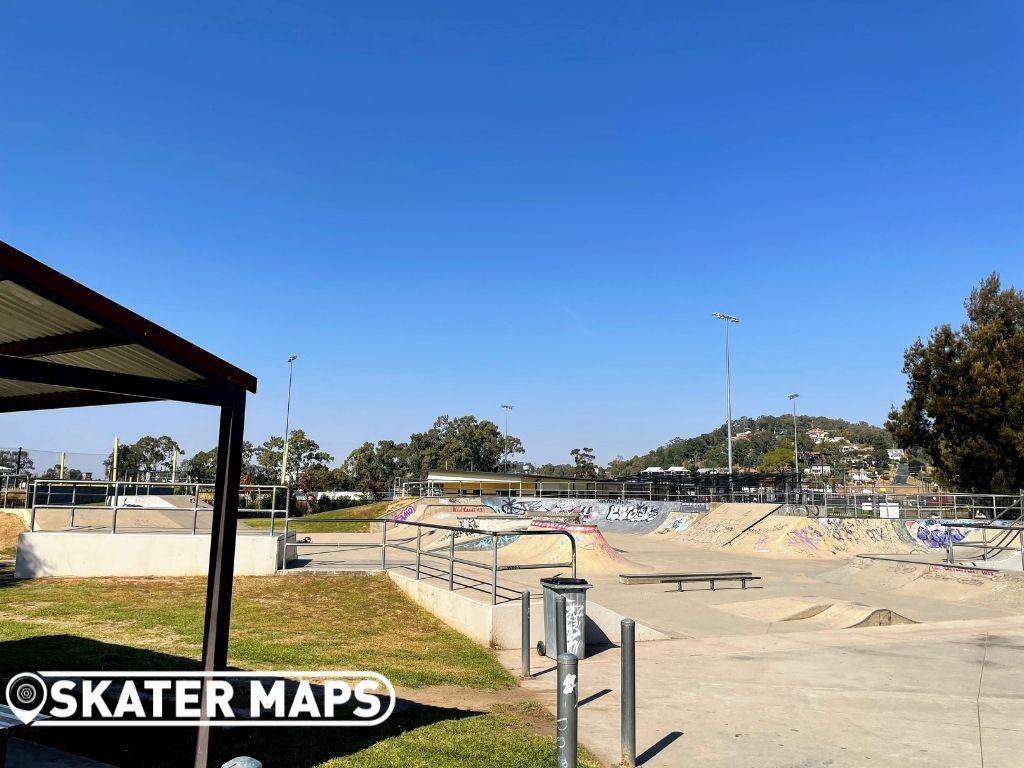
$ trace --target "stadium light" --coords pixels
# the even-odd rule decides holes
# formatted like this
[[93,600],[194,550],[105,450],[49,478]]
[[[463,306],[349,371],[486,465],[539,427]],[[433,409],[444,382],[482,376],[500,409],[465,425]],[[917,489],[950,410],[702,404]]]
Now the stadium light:
[[797,425],[796,404],[796,400],[799,396],[798,392],[788,395],[788,399],[792,402],[793,412],[794,440],[794,465],[798,480],[800,476],[799,467],[797,443],[798,438]]
[[712,312],[713,317],[724,322],[725,328],[726,383],[727,407],[727,445],[728,469],[730,478],[733,472],[732,439],[731,426],[731,387],[730,364],[729,341],[729,326],[734,323],[738,323],[739,319],[734,316],[717,312]]
[[290,404],[291,400],[293,373],[293,365],[298,356],[293,354],[289,357],[287,361],[289,365],[289,375],[286,414],[286,421],[284,437],[284,443],[280,484],[287,485],[287,469],[288,463]]
[[501,408],[505,410],[504,438],[504,442],[503,446],[504,450],[504,461],[506,474],[509,470],[509,462],[508,458],[509,454],[508,447],[508,420],[509,412],[515,407],[514,405],[502,404]]

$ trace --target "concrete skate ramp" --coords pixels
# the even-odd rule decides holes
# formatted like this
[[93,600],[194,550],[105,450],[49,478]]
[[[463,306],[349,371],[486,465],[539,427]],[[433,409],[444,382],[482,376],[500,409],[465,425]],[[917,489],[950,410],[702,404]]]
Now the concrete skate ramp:
[[707,549],[715,549],[727,546],[740,535],[779,508],[779,504],[760,504],[725,503],[712,506],[711,510],[684,529],[679,537],[679,542]]
[[888,553],[893,554],[909,554],[919,547],[908,534],[902,520],[825,518],[821,519],[772,515],[759,522],[733,541],[729,548],[736,551],[753,553],[780,558],[822,559],[847,558],[860,554]]
[[667,515],[658,528],[648,535],[653,535],[673,537],[680,536],[702,517],[708,513],[692,512],[672,512]]
[[842,629],[918,623],[888,608],[878,608],[851,601],[833,600],[818,600],[810,598],[784,597],[749,601],[713,606],[719,610],[754,620],[788,625],[777,628],[782,631],[794,631],[812,629]]
[[[35,530],[43,531],[83,530],[94,529],[110,529],[113,518],[112,510],[104,507],[76,507],[72,519],[71,508],[37,508],[35,518]],[[191,529],[193,522],[193,508],[179,509],[171,506],[161,509],[119,509],[117,513],[117,525],[119,532],[135,529],[176,530]],[[209,529],[212,522],[212,509],[208,507],[200,507],[197,518],[197,527],[201,529]],[[244,527],[244,522],[239,521],[239,527]]]
[[988,605],[1024,614],[1024,574],[1011,571],[955,565],[919,563],[881,557],[861,556],[855,558],[845,565],[822,574],[823,581],[855,588],[889,592],[903,596],[929,598],[953,602],[966,602]]
[[[626,570],[648,571],[647,567],[629,560],[611,547],[596,525],[577,525],[546,521],[534,521],[527,530],[557,530],[569,532],[575,541],[577,553],[577,573],[582,576],[591,575],[617,574]],[[550,562],[569,562],[571,558],[571,548],[565,536],[520,536],[499,550],[499,564],[532,564]]]
[[[761,520],[731,542],[728,549],[778,558],[823,559],[843,559],[864,554],[881,554],[906,555],[936,551],[944,549],[946,526],[936,521],[847,518],[807,518],[773,514]],[[979,534],[964,529],[952,527],[953,542],[969,542]],[[975,549],[960,550],[964,556],[971,556]]]

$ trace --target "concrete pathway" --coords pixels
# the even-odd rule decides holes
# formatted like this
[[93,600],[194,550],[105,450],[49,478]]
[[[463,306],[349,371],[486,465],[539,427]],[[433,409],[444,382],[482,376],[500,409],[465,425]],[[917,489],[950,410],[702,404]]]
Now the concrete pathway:
[[[637,644],[637,748],[641,765],[674,768],[678,766],[776,768],[856,765],[1017,768],[1024,753],[1024,616],[860,629],[664,641]],[[580,740],[610,765],[619,763],[619,652],[612,647],[580,663]],[[524,686],[541,692],[554,709],[555,674],[548,661],[534,657],[536,677],[524,682]],[[518,671],[519,651],[500,652],[507,669]]]

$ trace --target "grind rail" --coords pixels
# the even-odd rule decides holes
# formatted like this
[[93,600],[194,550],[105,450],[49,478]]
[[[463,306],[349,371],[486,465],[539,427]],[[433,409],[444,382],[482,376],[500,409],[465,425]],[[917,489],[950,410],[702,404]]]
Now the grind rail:
[[[455,589],[455,564],[490,571],[490,597],[492,606],[497,603],[498,573],[506,571],[556,569],[570,568],[572,577],[576,578],[577,543],[570,532],[559,530],[505,530],[501,531],[400,520],[393,518],[340,518],[316,518],[316,524],[368,523],[381,526],[380,542],[369,546],[380,549],[380,571],[388,569],[388,549],[397,550],[415,555],[415,574],[418,581],[428,571],[440,570],[423,562],[423,558],[433,558],[447,562],[448,591]],[[509,536],[562,536],[568,539],[570,550],[570,561],[564,562],[498,564],[499,538]],[[456,556],[456,540],[465,535],[490,539],[490,561],[486,563]],[[301,518],[284,520],[284,536],[287,548],[312,547],[367,548],[366,541],[355,542],[337,541],[333,542],[289,541],[289,528],[292,521],[301,525]],[[423,545],[424,531],[448,531],[447,547],[439,550],[425,549]],[[388,531],[396,532],[400,526],[415,528],[417,535],[389,541]],[[281,570],[287,569],[287,553],[282,555]],[[408,563],[402,563],[401,567],[408,567]],[[415,538],[415,547],[411,544]]]

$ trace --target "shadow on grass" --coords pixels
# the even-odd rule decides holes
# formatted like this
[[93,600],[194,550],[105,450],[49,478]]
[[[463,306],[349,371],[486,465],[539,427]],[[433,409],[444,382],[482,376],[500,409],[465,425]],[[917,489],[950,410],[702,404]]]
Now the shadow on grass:
[[[399,698],[394,712],[388,720],[376,727],[286,727],[264,728],[243,726],[212,729],[214,752],[209,764],[217,766],[236,756],[247,755],[257,758],[266,766],[288,766],[292,768],[311,768],[332,759],[352,754],[403,732],[441,721],[464,719],[480,712],[427,706]],[[69,635],[52,635],[0,643],[0,690],[4,689],[9,679],[20,672],[44,670],[89,671],[130,671],[149,672],[198,670],[198,662],[192,659]],[[124,768],[177,768],[193,764],[196,731],[190,728],[103,727],[99,728],[77,727],[73,728],[34,728],[20,731],[17,737]]]

